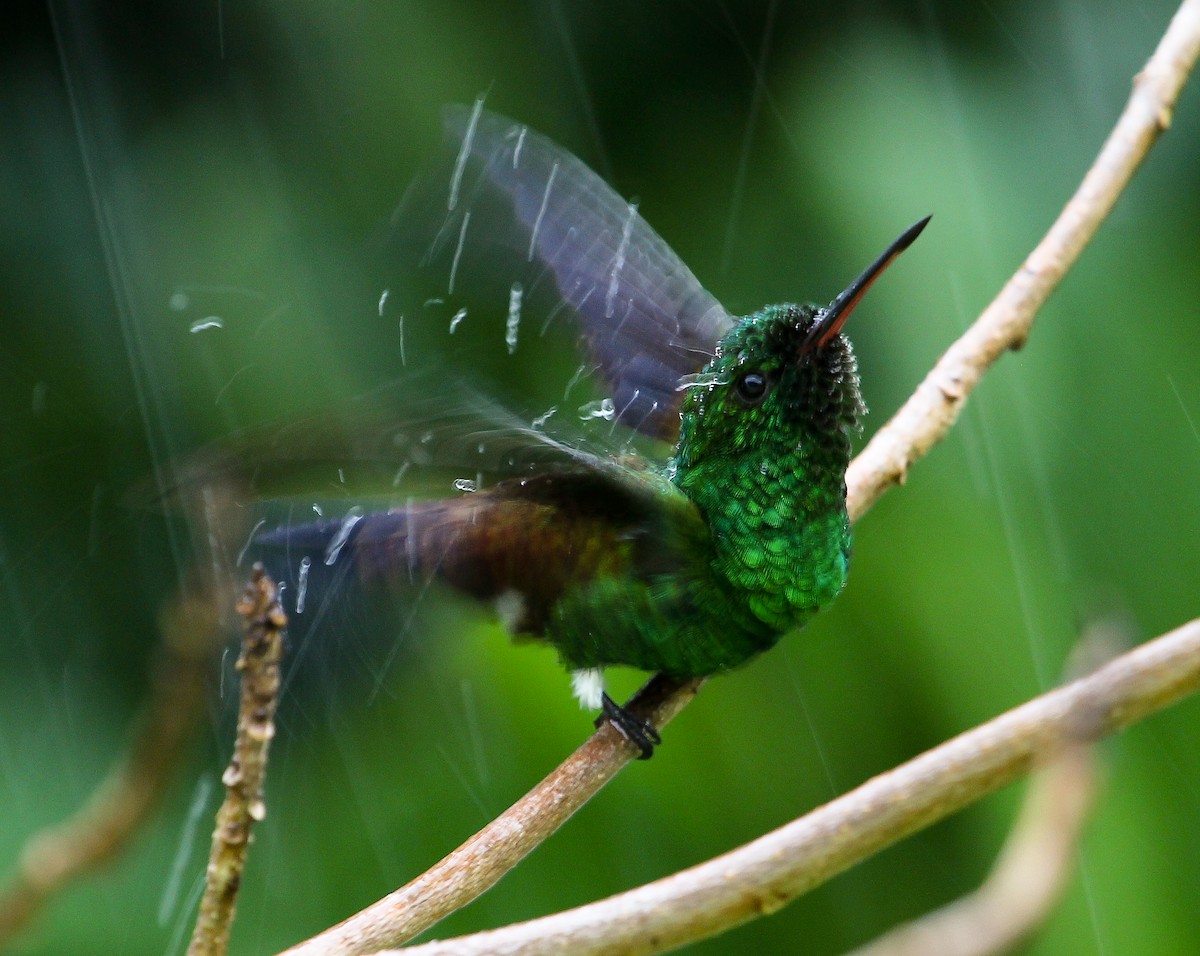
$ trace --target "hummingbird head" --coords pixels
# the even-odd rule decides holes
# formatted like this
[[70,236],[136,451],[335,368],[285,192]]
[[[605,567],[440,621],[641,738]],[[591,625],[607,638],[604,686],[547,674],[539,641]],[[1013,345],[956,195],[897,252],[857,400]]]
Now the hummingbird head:
[[850,455],[850,434],[857,430],[865,408],[861,396],[856,358],[841,328],[870,285],[925,227],[928,217],[908,229],[828,306],[772,305],[742,319],[720,342],[709,365],[680,385],[686,392],[681,408],[680,438],[674,462],[676,481],[686,487],[687,472],[698,464],[743,459],[763,469],[806,465],[835,474],[840,482]]

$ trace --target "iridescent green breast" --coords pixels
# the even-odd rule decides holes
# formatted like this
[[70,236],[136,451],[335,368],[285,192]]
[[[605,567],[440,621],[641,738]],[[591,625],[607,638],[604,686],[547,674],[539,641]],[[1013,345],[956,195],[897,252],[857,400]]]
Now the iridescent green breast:
[[742,468],[736,480],[708,514],[715,550],[714,568],[753,614],[771,629],[784,633],[798,626],[835,598],[845,583],[850,549],[850,523],[846,519],[845,488],[830,488],[827,483],[804,482],[796,473],[804,468],[797,455]]
[[713,538],[713,574],[727,586],[730,599],[742,603],[763,625],[780,634],[804,623],[813,613],[832,602],[845,584],[850,548],[850,531],[845,509],[844,478],[824,474],[816,481],[807,476],[814,468],[799,449],[793,449],[779,456],[738,462],[719,487],[697,493]]

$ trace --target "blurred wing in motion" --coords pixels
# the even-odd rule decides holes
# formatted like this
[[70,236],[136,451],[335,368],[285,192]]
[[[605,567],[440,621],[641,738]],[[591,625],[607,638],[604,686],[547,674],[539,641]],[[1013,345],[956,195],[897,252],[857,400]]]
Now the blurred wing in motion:
[[307,584],[325,590],[323,578],[332,578],[364,585],[383,584],[402,590],[421,587],[434,577],[479,601],[492,602],[511,632],[534,636],[544,631],[556,602],[569,587],[582,585],[602,572],[610,574],[626,569],[634,554],[654,548],[648,529],[661,520],[652,482],[607,466],[604,471],[585,469],[506,481],[487,491],[434,501],[412,502],[390,511],[286,526],[258,535],[255,546],[283,556],[287,567],[306,566]]
[[501,479],[569,468],[607,469],[617,467],[609,459],[615,450],[567,421],[554,423],[562,441],[452,377],[435,373],[411,375],[295,422],[246,429],[208,447],[176,466],[165,490],[143,485],[134,489],[127,502],[135,506],[187,507],[207,487],[223,487],[234,499],[335,498],[393,500],[397,497],[440,497],[491,484]]
[[[208,446],[175,466],[164,488],[147,481],[126,496],[130,505],[163,507],[197,517],[207,529],[206,539],[238,566],[262,559],[275,579],[289,586],[288,612],[304,606],[315,607],[336,594],[353,602],[362,578],[387,578],[382,566],[392,562],[391,580],[399,581],[414,572],[427,579],[432,566],[428,555],[450,550],[448,539],[423,537],[420,567],[396,556],[396,535],[383,531],[388,548],[375,544],[381,529],[395,527],[399,510],[421,519],[422,527],[450,527],[464,515],[470,522],[517,514],[515,509],[490,510],[489,503],[550,495],[561,510],[568,492],[589,493],[613,507],[644,484],[630,478],[648,465],[633,453],[601,443],[568,420],[557,425],[562,441],[453,378],[435,373],[412,375],[295,422],[251,428]],[[509,534],[485,536],[498,547],[518,537],[519,523],[508,521]],[[509,486],[501,500],[490,494],[497,482]],[[455,579],[460,589],[476,595],[480,590]]]
[[561,316],[575,319],[587,348],[610,390],[617,421],[644,434],[672,442],[678,437],[679,382],[707,365],[720,338],[733,324],[728,314],[638,213],[637,206],[622,199],[580,160],[526,127],[486,111],[449,106],[443,117],[454,152],[453,167],[431,182],[425,200],[436,205],[432,227],[437,235],[425,258],[428,264],[448,270],[446,288],[453,294],[456,279],[472,257],[504,259],[514,276],[532,276],[528,286],[513,284],[515,293],[529,295],[552,288],[554,303],[545,324]]

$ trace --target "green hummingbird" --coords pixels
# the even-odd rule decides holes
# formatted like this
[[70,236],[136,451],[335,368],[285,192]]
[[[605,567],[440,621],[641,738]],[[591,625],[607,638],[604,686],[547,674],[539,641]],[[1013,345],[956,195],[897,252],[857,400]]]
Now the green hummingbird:
[[[914,224],[827,306],[775,304],[735,319],[708,292],[639,214],[580,160],[524,126],[485,111],[478,104],[447,109],[444,118],[456,159],[437,201],[443,218],[434,245],[450,259],[449,290],[485,204],[497,205],[513,224],[506,234],[490,228],[478,240],[503,247],[555,294],[612,396],[595,413],[674,447],[664,461],[566,447],[483,490],[462,481],[458,497],[409,503],[387,511],[282,528],[259,537],[307,563],[352,569],[365,584],[430,577],[491,605],[513,635],[555,647],[582,707],[600,710],[648,759],[660,738],[655,728],[619,706],[604,690],[604,668],[622,665],[686,680],[726,671],[765,651],[834,600],[846,582],[851,542],[844,478],[864,408],[854,352],[841,328],[869,285],[921,233],[929,217]],[[540,426],[522,431],[531,444],[553,445]]]

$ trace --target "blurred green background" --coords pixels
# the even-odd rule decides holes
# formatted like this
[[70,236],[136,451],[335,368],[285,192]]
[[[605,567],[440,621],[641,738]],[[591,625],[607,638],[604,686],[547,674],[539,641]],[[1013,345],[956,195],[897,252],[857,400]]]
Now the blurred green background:
[[[192,553],[184,524],[121,505],[127,488],[155,469],[247,424],[294,419],[399,374],[396,320],[378,316],[378,238],[403,191],[439,141],[439,107],[488,92],[488,106],[539,129],[585,159],[627,197],[735,314],[770,302],[829,298],[907,224],[932,211],[933,225],[857,312],[852,328],[872,412],[867,434],[879,427],[1045,231],[1091,161],[1174,9],[1172,2],[860,2],[851,4],[366,2],[122,3],[16,4],[0,40],[0,329],[0,864],[10,867],[25,837],[76,808],[120,751],[146,685],[158,614]],[[1192,83],[1167,134],[1079,264],[1045,309],[1030,343],[987,378],[956,430],[858,525],[852,583],[832,611],[743,670],[714,681],[672,726],[656,759],[629,769],[496,889],[434,930],[441,937],[552,912],[652,880],[737,845],[1054,684],[1083,625],[1098,615],[1122,615],[1140,641],[1197,615],[1200,529],[1200,94]],[[589,732],[551,652],[509,644],[474,616],[383,674],[383,688],[338,678],[338,648],[324,662],[339,686],[298,680],[285,708],[234,934],[234,953],[270,953],[326,927],[424,870],[535,783]],[[1036,954],[1179,954],[1200,952],[1200,704],[1192,700],[1102,746],[1108,780],[1066,898],[1025,951]],[[194,744],[162,810],[113,867],[63,892],[13,946],[14,953],[175,953],[185,946],[227,753],[227,707],[213,697],[211,728]],[[975,887],[993,861],[1023,789],[1012,788],[864,864],[772,916],[690,949],[697,953],[838,953]],[[577,359],[531,341],[501,366],[510,401],[533,409],[571,374]],[[408,365],[438,368],[439,353],[410,347]],[[193,334],[192,324],[215,315],[224,327]]]

